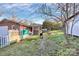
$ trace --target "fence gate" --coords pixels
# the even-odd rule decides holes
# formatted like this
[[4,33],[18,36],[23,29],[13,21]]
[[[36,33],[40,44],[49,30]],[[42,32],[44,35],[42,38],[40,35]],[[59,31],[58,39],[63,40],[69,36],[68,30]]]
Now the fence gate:
[[4,47],[10,44],[8,36],[8,26],[0,26],[0,48]]

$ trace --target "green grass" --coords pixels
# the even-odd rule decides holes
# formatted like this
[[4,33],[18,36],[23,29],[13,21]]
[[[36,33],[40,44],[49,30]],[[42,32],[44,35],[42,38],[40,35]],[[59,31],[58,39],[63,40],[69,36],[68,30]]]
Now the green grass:
[[33,36],[29,39],[31,40],[26,39],[20,42],[21,43],[17,43],[11,44],[11,45],[4,48],[1,48],[0,51],[0,55],[3,56],[22,56],[35,55],[33,54],[36,50],[36,46],[30,47],[35,44],[32,43],[36,41],[40,38],[37,36]]
[[34,35],[32,36],[28,36],[30,37],[26,38],[28,41],[32,40],[36,40],[40,38],[39,37],[38,35]]
[[[49,38],[47,39],[46,44],[46,48],[44,52],[46,53],[43,55],[48,56],[65,56],[76,55],[76,50],[79,46],[79,39],[77,38],[75,38],[75,40],[70,37],[71,38],[69,38],[71,43],[73,44],[71,45],[66,45],[67,43],[66,38],[65,40],[64,33],[60,30],[53,30],[55,31],[50,31],[51,34],[45,33],[44,35]],[[31,36],[31,37],[24,40],[19,43],[15,43],[7,47],[0,49],[0,55],[5,56],[30,56],[39,55],[40,51],[39,50],[40,40],[38,35],[34,36]]]
[[[50,42],[51,40],[54,42],[55,42],[55,45],[57,45],[57,47],[56,46],[53,47],[58,49],[55,49],[54,51],[56,50],[57,52],[55,52],[55,54],[52,55],[64,55],[64,56],[69,56],[69,55],[78,55],[76,54],[76,49],[79,49],[79,38],[73,37],[70,36],[70,37],[68,37],[68,40],[69,40],[70,44],[67,44],[67,39],[65,39],[65,37],[64,37],[64,33],[61,31],[60,30],[51,31],[53,34],[48,37],[50,39]],[[53,52],[52,52],[53,53]],[[79,55],[79,54],[78,54]]]
[[58,30],[54,30],[56,31],[51,31],[52,33],[53,34],[48,37],[50,40],[56,41],[56,43],[63,42],[65,39],[62,31]]

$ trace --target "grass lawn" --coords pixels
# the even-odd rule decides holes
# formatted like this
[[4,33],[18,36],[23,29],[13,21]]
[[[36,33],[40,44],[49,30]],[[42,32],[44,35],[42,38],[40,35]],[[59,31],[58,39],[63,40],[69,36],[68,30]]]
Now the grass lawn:
[[[55,56],[53,55],[58,56],[60,56],[58,55],[63,56],[76,55],[76,48],[78,48],[79,46],[79,40],[78,39],[74,39],[76,40],[69,38],[72,40],[70,42],[74,44],[67,46],[66,43],[67,43],[65,38],[64,37],[63,32],[59,30],[53,30],[55,31],[50,31],[50,33],[48,33],[50,34],[44,33],[48,35],[45,36],[48,37],[47,42],[46,40],[46,45],[45,54],[43,55],[48,56]],[[0,55],[1,55],[5,56],[3,55],[8,56],[30,56],[39,55],[39,51],[40,53],[39,49],[40,41],[39,36],[34,36],[30,37],[30,38],[31,39],[27,38],[19,43],[15,43],[10,45],[10,46],[0,49]]]
[[22,56],[35,55],[33,54],[36,50],[37,46],[33,46],[33,47],[31,46],[35,44],[36,43],[33,44],[33,42],[38,41],[36,40],[40,38],[37,36],[33,36],[24,40],[19,43],[17,43],[11,44],[11,45],[4,48],[1,48],[0,51],[0,55],[3,56]]
[[[53,45],[54,50],[52,50],[53,52],[51,52],[52,54],[53,55],[60,56],[58,55],[63,56],[69,56],[74,55],[79,55],[79,53],[78,54],[76,53],[79,52],[79,44],[79,38],[73,37],[70,36],[68,39],[70,43],[71,44],[67,44],[67,39],[65,39],[64,34],[61,30],[54,30],[56,31],[51,31],[52,35],[48,35],[50,36],[48,37],[50,40],[51,42],[51,39],[54,43],[54,47]],[[77,48],[78,50],[78,51],[76,51]],[[55,52],[56,53],[52,53],[54,52]]]

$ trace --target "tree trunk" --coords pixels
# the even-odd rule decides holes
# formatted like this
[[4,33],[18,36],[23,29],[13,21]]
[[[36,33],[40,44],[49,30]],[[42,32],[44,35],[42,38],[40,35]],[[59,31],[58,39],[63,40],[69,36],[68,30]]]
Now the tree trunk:
[[[73,34],[73,29],[75,18],[74,16],[72,23],[71,30],[71,34],[73,38],[72,32]],[[75,4],[74,2],[73,13],[74,15],[75,13]]]
[[68,31],[68,27],[67,23],[64,23],[63,26],[64,36],[67,42],[67,44],[70,44],[68,37],[68,33],[67,35]]

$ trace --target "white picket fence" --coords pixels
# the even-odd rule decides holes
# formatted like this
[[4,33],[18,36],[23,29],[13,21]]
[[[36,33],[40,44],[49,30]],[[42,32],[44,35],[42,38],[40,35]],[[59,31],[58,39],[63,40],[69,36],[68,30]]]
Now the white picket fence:
[[9,39],[8,36],[0,36],[0,48],[2,48],[6,46],[10,45]]
[[8,26],[0,26],[0,48],[4,47],[10,44],[9,39],[8,33],[9,35],[8,30]]

